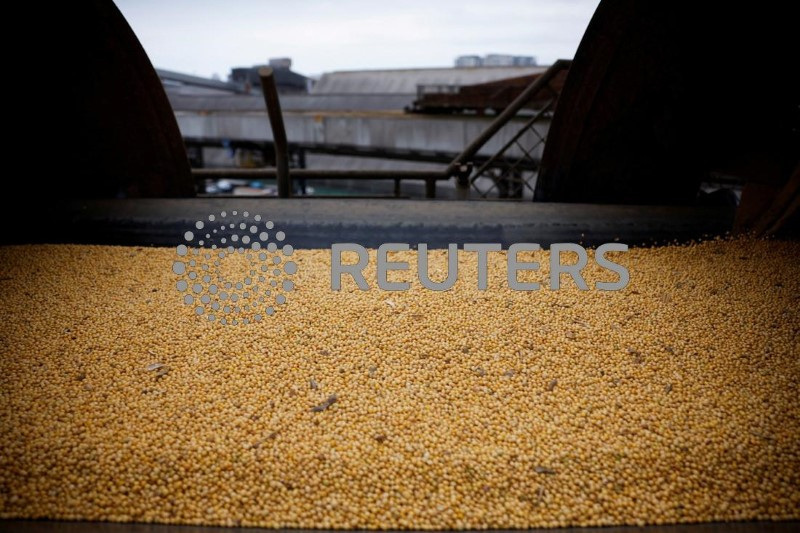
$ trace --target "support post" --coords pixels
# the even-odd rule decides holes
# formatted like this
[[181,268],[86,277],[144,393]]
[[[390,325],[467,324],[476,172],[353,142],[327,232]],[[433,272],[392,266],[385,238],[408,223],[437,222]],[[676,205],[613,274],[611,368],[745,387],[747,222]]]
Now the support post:
[[456,182],[456,198],[460,200],[466,200],[469,198],[470,186],[469,178],[472,171],[472,163],[467,163],[458,165],[455,176]]
[[436,196],[436,179],[430,177],[425,180],[426,186],[425,185],[426,193],[426,198],[430,199],[434,199]]
[[291,184],[289,175],[288,144],[275,82],[273,69],[269,67],[263,67],[259,69],[263,94],[273,135],[276,165],[276,176],[278,192],[278,197],[287,198],[291,196]]

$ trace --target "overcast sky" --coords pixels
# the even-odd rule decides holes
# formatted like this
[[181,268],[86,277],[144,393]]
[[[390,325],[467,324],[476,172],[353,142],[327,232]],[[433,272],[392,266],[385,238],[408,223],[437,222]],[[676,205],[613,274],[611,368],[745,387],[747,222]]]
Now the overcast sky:
[[266,0],[117,0],[117,4],[142,43],[155,67],[204,76],[218,74],[225,80],[231,67],[265,63],[270,57],[292,57],[294,70],[309,75],[335,70],[451,66],[456,56],[469,54],[501,53],[536,56],[543,65],[560,58],[572,58],[599,0],[397,0],[393,1],[377,0],[296,0],[288,1]]

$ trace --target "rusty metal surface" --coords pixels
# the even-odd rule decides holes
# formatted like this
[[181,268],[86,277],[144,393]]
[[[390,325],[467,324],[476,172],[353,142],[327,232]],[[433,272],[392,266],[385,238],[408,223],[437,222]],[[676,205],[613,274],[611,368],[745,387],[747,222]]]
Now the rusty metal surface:
[[[509,106],[523,91],[544,74],[538,73],[529,75],[473,85],[456,86],[447,91],[435,92],[436,87],[421,86],[417,98],[411,106],[410,111],[420,113],[456,113],[466,111],[471,111],[482,114],[489,110],[500,112]],[[557,94],[563,87],[567,74],[566,70],[559,73],[550,80],[549,87],[543,87],[526,102],[524,107],[532,109],[539,109],[552,98],[554,90]]]
[[670,1],[602,0],[582,40],[560,98],[561,106],[555,111],[543,157],[535,198],[548,201],[626,203],[691,203],[696,200],[699,184],[715,171],[734,176],[741,181],[786,181],[800,154],[797,123],[800,89],[796,76],[791,9],[784,3],[760,10],[747,3],[707,2],[700,9],[696,3]]
[[195,193],[187,158],[176,120],[158,77],[136,36],[111,0],[92,0],[83,2],[33,6],[37,13],[31,17],[15,16],[15,21],[23,24],[24,33],[46,41],[55,52],[47,60],[47,75],[28,79],[26,74],[15,73],[33,91],[35,85],[45,85],[48,91],[34,109],[26,108],[27,113],[43,112],[47,121],[47,137],[56,141],[42,146],[40,155],[32,162],[40,172],[21,186],[28,192],[56,197],[75,196],[118,197],[190,196]]

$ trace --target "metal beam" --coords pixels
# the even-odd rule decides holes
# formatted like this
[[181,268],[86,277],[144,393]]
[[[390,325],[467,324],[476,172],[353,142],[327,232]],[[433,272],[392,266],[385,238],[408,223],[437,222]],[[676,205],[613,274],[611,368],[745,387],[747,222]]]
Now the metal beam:
[[[309,153],[382,159],[450,164],[458,156],[458,152],[410,149],[404,149],[385,147],[303,142],[289,142],[289,152],[303,150]],[[262,141],[200,137],[185,137],[184,141],[187,146],[239,148],[258,150],[268,147],[272,149],[273,141]],[[485,163],[490,157],[485,155],[474,155],[472,161],[475,166]],[[536,170],[538,166],[525,166],[525,170]]]
[[261,80],[263,93],[273,135],[275,150],[278,196],[282,198],[287,198],[291,196],[291,184],[289,176],[288,145],[273,69],[269,67],[263,67],[258,70]]
[[[301,179],[334,180],[415,180],[429,181],[448,180],[449,176],[440,170],[330,170],[308,169],[293,169],[292,178]],[[276,168],[242,169],[238,168],[232,169],[222,169],[204,168],[202,169],[192,169],[192,175],[197,179],[221,179],[225,178],[240,179],[275,179],[279,176]]]

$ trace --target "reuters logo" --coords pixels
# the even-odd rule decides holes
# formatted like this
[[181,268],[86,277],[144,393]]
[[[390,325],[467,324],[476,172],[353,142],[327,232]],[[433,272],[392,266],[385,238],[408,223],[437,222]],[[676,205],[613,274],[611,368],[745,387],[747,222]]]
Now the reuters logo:
[[286,233],[276,228],[272,221],[263,219],[260,215],[251,216],[249,212],[223,211],[217,215],[211,213],[206,220],[199,220],[182,236],[185,242],[176,247],[178,259],[173,262],[172,271],[177,277],[176,288],[183,296],[183,303],[194,308],[195,315],[223,325],[238,325],[261,321],[266,316],[273,316],[284,305],[295,286],[292,277],[297,273],[297,264],[291,260],[294,250],[286,241]]

